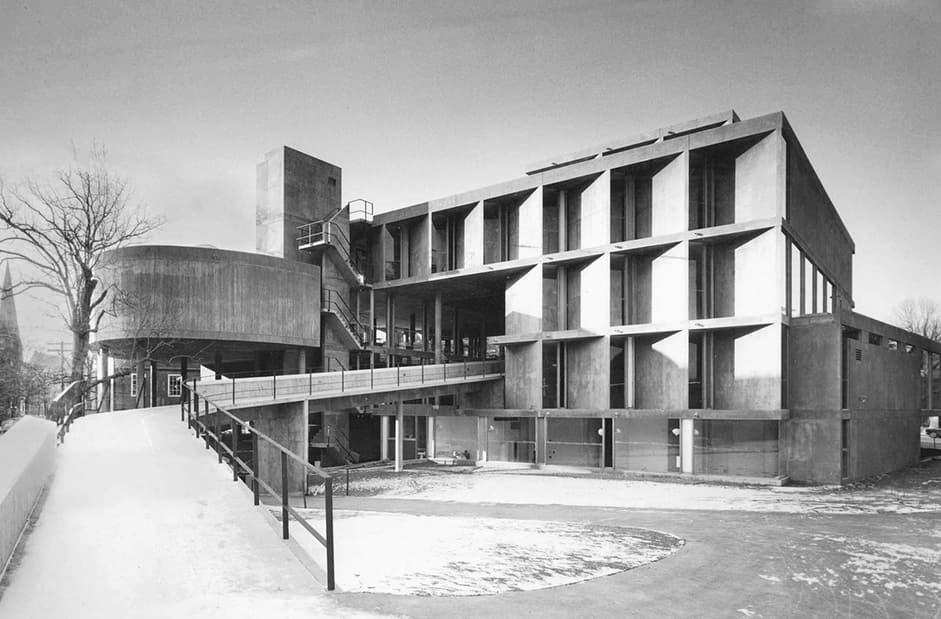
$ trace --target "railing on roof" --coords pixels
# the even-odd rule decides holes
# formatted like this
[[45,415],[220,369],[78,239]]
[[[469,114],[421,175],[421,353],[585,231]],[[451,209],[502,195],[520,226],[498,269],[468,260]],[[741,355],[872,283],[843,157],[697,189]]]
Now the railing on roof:
[[[326,549],[326,590],[335,590],[334,563],[333,507],[333,490],[332,477],[321,469],[304,460],[270,437],[255,429],[252,422],[246,422],[196,390],[197,382],[194,378],[192,386],[184,382],[182,386],[181,409],[181,421],[186,421],[189,428],[194,429],[197,438],[203,438],[207,449],[214,447],[220,464],[226,456],[233,471],[233,481],[239,481],[240,474],[244,474],[252,489],[254,505],[260,505],[260,490],[264,489],[281,503],[282,538],[286,540],[290,537],[289,524],[291,516]],[[323,535],[317,531],[288,501],[288,460],[292,460],[303,466],[305,471],[305,502],[307,478],[312,475],[324,482],[324,503],[325,523]],[[280,452],[281,478],[280,494],[261,478],[259,460],[259,440],[266,442]],[[238,438],[242,430],[250,432],[252,444],[250,465],[239,457]],[[226,445],[222,437],[222,431],[225,424],[231,427],[230,445]],[[200,398],[205,411],[200,415]]]
[[362,199],[357,199],[348,203],[347,206],[349,209],[349,218],[351,222],[363,221],[367,223],[372,223],[374,212],[374,206],[372,202]]

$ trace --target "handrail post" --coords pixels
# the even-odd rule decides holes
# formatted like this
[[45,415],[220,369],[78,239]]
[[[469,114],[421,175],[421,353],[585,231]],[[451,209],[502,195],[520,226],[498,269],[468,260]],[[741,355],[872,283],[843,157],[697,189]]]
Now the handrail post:
[[312,395],[312,381],[313,369],[312,369],[308,372],[309,378],[309,395]]
[[333,591],[335,587],[334,570],[334,547],[333,524],[333,481],[332,477],[328,477],[325,481],[325,525],[327,588],[328,591]]
[[345,392],[345,369],[341,367],[341,392]]
[[198,424],[199,410],[199,397],[195,390],[195,382],[194,387],[192,394],[193,398],[193,405],[191,410],[191,414],[189,419],[191,428],[195,428],[196,432],[196,438],[198,439],[200,435],[199,430]]
[[217,408],[216,417],[213,424],[214,430],[214,438],[215,446],[218,456],[218,463],[222,464],[222,451],[221,430],[222,422],[221,417]]
[[234,374],[233,373],[232,380],[232,405],[234,406],[236,402],[236,378]]
[[370,369],[370,389],[374,389],[374,364],[371,364]]
[[[260,504],[260,500],[259,467],[258,440],[258,435],[253,431],[251,432],[252,442],[252,486],[254,505],[257,506]],[[250,421],[249,424],[250,428],[254,429],[254,421]]]
[[447,359],[444,360],[443,369],[443,382],[446,382],[447,378]]
[[401,386],[400,369],[401,365],[397,365],[396,367],[397,371],[397,386]]
[[273,394],[272,399],[276,399],[276,392],[277,394],[276,387],[276,372],[277,371],[273,370],[272,379],[273,377]]
[[280,454],[281,456],[281,474],[282,482],[281,486],[282,502],[282,535],[285,540],[289,539],[289,523],[288,500],[288,474],[287,453],[282,450]]
[[203,399],[204,405],[204,409],[203,424],[205,428],[203,434],[203,438],[205,442],[205,447],[208,451],[209,447],[209,435],[208,437],[209,428],[206,420],[209,414],[209,401],[205,398]]
[[421,384],[424,384],[424,370],[425,360],[423,356],[420,360],[421,370]]
[[467,365],[466,356],[463,361],[463,365],[464,377],[465,381],[467,378]]
[[185,380],[181,383],[180,402],[180,408],[181,422],[185,421],[185,401],[184,394],[186,390],[185,384]]
[[231,447],[232,453],[231,458],[231,462],[233,470],[233,481],[238,481],[238,471],[237,454],[238,440],[241,430],[241,426],[231,419],[230,425],[232,434],[231,437]]

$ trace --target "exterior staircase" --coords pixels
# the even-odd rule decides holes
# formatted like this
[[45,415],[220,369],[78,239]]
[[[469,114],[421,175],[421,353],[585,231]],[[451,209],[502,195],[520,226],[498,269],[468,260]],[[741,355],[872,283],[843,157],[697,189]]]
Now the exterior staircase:
[[349,209],[349,205],[336,211],[325,219],[311,222],[298,227],[299,235],[297,239],[299,250],[312,250],[323,249],[327,252],[341,274],[352,287],[359,288],[365,286],[365,277],[363,271],[362,257],[352,256],[350,239],[343,226],[334,220],[345,210]]
[[369,342],[369,329],[357,319],[355,314],[341,294],[335,290],[324,288],[322,299],[322,312],[334,319],[335,324],[340,328],[336,330],[346,338],[349,350],[362,350]]

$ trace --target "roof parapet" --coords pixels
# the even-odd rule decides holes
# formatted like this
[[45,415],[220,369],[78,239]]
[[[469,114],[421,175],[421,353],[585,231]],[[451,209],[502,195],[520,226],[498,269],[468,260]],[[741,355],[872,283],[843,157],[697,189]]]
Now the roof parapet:
[[726,111],[697,119],[672,125],[626,138],[619,139],[564,155],[555,157],[528,165],[525,170],[527,175],[537,174],[548,170],[578,163],[662,141],[667,140],[733,123],[739,122],[739,118],[735,111],[730,109]]

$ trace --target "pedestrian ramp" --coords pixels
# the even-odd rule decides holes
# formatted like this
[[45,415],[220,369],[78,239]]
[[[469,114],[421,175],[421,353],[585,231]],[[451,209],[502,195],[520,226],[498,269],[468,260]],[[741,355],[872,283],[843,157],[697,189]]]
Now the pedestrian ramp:
[[347,616],[348,610],[340,609],[277,533],[263,506],[253,506],[252,493],[245,484],[233,481],[232,469],[216,459],[180,420],[178,406],[97,414],[78,419],[57,454],[57,468],[35,523],[22,542],[0,593],[0,617],[118,617]]
[[202,380],[195,383],[195,394],[229,410],[278,403],[284,403],[300,401],[319,402],[366,395],[373,396],[387,395],[393,397],[406,392],[411,399],[439,395],[443,388],[460,388],[477,383],[484,383],[504,379],[504,365],[502,360],[488,360],[450,363],[412,365],[384,368],[284,375],[258,376],[249,378],[225,377],[219,380]]

